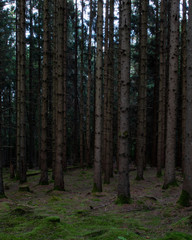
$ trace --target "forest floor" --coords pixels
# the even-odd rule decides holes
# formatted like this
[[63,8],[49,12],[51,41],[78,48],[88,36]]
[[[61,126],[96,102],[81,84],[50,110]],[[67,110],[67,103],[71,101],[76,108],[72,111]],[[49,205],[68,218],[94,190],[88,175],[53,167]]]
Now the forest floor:
[[[71,240],[83,239],[122,240],[148,239],[179,240],[192,240],[192,207],[182,207],[177,204],[181,192],[182,184],[182,176],[181,171],[177,170],[177,179],[180,186],[175,186],[166,190],[162,190],[163,178],[157,178],[155,169],[146,169],[144,176],[146,180],[140,181],[135,180],[135,171],[130,171],[131,196],[132,200],[130,204],[120,205],[116,204],[118,175],[115,173],[110,185],[103,185],[103,193],[92,193],[93,179],[93,170],[79,169],[67,171],[65,174],[65,192],[53,190],[53,181],[47,186],[38,185],[40,175],[38,174],[28,177],[27,185],[31,191],[19,191],[19,186],[18,181],[9,179],[8,172],[5,171],[4,175],[5,191],[7,198],[0,199],[0,240],[62,240],[66,239]],[[31,170],[27,173],[38,173]]]

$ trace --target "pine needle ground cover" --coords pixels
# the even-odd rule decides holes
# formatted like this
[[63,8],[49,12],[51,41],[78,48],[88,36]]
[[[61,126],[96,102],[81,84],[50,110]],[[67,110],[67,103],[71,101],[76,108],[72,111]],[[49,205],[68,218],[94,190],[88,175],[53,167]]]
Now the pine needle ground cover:
[[92,170],[83,170],[77,169],[74,171],[69,171],[65,173],[65,182],[66,188],[65,192],[53,190],[53,182],[46,186],[42,186],[38,185],[39,177],[38,172],[34,174],[29,173],[28,182],[29,191],[19,191],[19,185],[17,181],[10,181],[7,173],[5,173],[6,198],[0,200],[0,240],[49,240],[59,240],[66,239],[71,240],[80,239],[125,240],[139,239],[174,240],[188,240],[192,239],[192,207],[182,207],[177,204],[181,191],[181,184],[182,180],[180,172],[177,172],[179,186],[175,186],[165,190],[162,189],[163,179],[155,177],[157,173],[152,169],[148,169],[145,174],[145,180],[139,182],[135,180],[135,172],[131,172],[131,186],[132,199],[130,204],[120,205],[116,204],[117,175],[114,176],[110,185],[104,185],[104,191],[101,193],[91,193],[93,175]]

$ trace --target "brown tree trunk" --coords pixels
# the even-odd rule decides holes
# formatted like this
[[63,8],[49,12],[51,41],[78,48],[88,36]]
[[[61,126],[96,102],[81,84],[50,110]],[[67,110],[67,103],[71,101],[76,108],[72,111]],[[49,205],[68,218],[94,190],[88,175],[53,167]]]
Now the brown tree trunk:
[[1,98],[2,100],[1,85],[0,87],[0,198],[1,198],[5,196],[4,193],[3,175],[2,159],[2,135],[1,137],[2,133],[1,135],[2,127],[2,102]]
[[57,56],[57,67],[56,98],[56,131],[55,148],[56,152],[55,167],[55,175],[54,188],[58,190],[64,190],[63,166],[62,161],[63,163],[63,78],[64,74],[63,69],[63,62],[64,38],[64,17],[63,19],[64,13],[64,4],[63,0],[56,0],[58,1],[57,10],[57,22],[58,26],[57,37],[58,42],[57,43],[57,48],[56,52]]
[[136,179],[138,180],[142,180],[143,178],[143,173],[146,155],[146,121],[147,93],[147,61],[147,16],[148,0],[143,0],[145,1],[141,1],[141,29],[140,50],[140,79],[139,83],[138,104],[138,113],[137,134],[136,153],[137,171],[137,175]]
[[168,98],[167,121],[166,145],[165,164],[165,169],[164,188],[168,188],[169,186],[170,185],[175,183],[175,161],[176,139],[176,119],[177,119],[176,115],[177,111],[176,112],[177,104],[177,95],[178,73],[178,59],[179,37],[179,0],[173,0],[171,3],[171,10],[170,33],[170,43],[169,66],[169,75]]
[[92,164],[91,159],[91,155],[90,134],[90,109],[91,101],[90,103],[91,91],[91,83],[92,75],[91,64],[92,54],[91,47],[92,29],[93,18],[92,7],[92,0],[90,0],[90,13],[89,30],[89,35],[88,52],[88,72],[87,89],[87,100],[86,117],[86,162],[88,167],[90,167]]
[[81,64],[80,75],[81,79],[80,86],[80,163],[81,167],[83,167],[84,157],[83,151],[84,149],[84,141],[83,143],[84,135],[84,130],[83,132],[84,124],[83,118],[84,112],[84,106],[83,93],[84,75],[83,77],[84,69],[84,35],[84,25],[83,16],[84,6],[84,2],[85,1],[81,0],[82,7],[81,20]]
[[97,25],[97,46],[96,67],[96,78],[95,99],[95,131],[94,152],[94,182],[93,191],[96,192],[101,192],[102,190],[102,184],[101,163],[101,146],[102,118],[102,68],[102,62],[103,34],[103,2],[102,0],[98,0]]
[[17,129],[19,136],[19,155],[16,157],[19,157],[19,177],[20,183],[23,183],[27,181],[26,174],[27,169],[26,162],[26,142],[25,121],[25,82],[26,78],[25,73],[25,60],[26,62],[25,55],[25,4],[26,4],[25,0],[20,0],[19,3],[19,30],[20,28],[19,35],[19,59],[18,66],[18,82],[19,80],[18,87],[19,93],[18,106],[17,111],[19,111],[18,121],[19,127],[19,129]]
[[192,183],[191,179],[192,175],[192,157],[191,159],[192,153],[191,143],[192,141],[192,126],[191,122],[192,116],[192,80],[191,82],[192,76],[192,67],[191,69],[192,61],[192,4],[190,0],[189,5],[189,17],[188,21],[187,42],[187,73],[186,100],[186,121],[185,150],[185,155],[184,174],[183,191],[182,193],[183,197],[179,199],[182,200],[182,205],[187,205],[189,204],[188,200],[190,199],[188,198],[192,198]]
[[49,73],[48,54],[48,13],[49,15],[48,8],[48,0],[44,0],[44,8],[43,13],[44,11],[43,17],[44,15],[43,22],[43,69],[42,90],[42,97],[41,118],[41,150],[40,159],[41,173],[40,184],[48,184],[48,175],[47,158],[48,156],[47,151],[48,153],[47,144],[48,143],[47,136],[47,122],[48,112],[47,114],[48,106],[48,93],[47,95],[48,87],[48,77]]
[[186,135],[185,136],[186,132],[185,128],[186,126],[186,88],[187,82],[186,84],[187,78],[186,73],[187,61],[187,57],[186,44],[187,44],[186,40],[187,36],[186,25],[186,0],[183,0],[183,10],[182,29],[182,42],[181,51],[182,49],[181,56],[181,60],[182,64],[181,69],[182,76],[181,74],[182,82],[182,166],[184,170],[185,149]]
[[118,133],[119,139],[119,170],[118,191],[118,200],[122,203],[128,203],[130,200],[129,170],[128,147],[129,125],[128,119],[129,97],[130,73],[130,40],[131,18],[131,0],[122,0],[121,11],[120,10],[121,18],[121,74],[120,83],[121,81],[120,90],[120,124],[119,128],[120,132]]

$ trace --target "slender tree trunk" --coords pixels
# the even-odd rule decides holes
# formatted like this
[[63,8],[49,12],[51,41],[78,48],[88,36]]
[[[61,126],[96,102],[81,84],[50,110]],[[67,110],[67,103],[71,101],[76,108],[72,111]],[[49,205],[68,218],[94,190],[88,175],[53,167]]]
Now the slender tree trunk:
[[77,67],[78,63],[78,9],[77,0],[76,0],[75,7],[76,5],[75,23],[75,69],[74,84],[74,95],[75,99],[74,100],[74,121],[73,138],[73,156],[74,164],[77,164],[78,162],[78,65]]
[[157,176],[161,176],[162,174],[162,166],[164,161],[165,151],[165,88],[166,84],[165,73],[165,11],[164,13],[165,7],[165,1],[161,0],[161,4],[160,9],[161,7],[160,14],[160,59],[159,72],[160,76],[159,87],[159,102],[158,121],[158,137],[157,156]]
[[91,65],[92,53],[91,48],[92,30],[93,17],[92,8],[92,0],[90,0],[90,13],[89,30],[89,35],[88,52],[88,72],[87,89],[87,100],[86,117],[86,162],[88,167],[90,167],[92,164],[91,159],[91,155],[90,134],[90,115],[91,97],[91,88],[92,72]]
[[57,88],[56,95],[57,99],[56,104],[56,132],[55,147],[56,151],[55,168],[55,175],[54,188],[58,190],[64,190],[63,166],[62,161],[63,163],[63,82],[64,76],[63,67],[63,63],[64,37],[64,4],[63,0],[58,0],[57,13],[58,23],[57,21],[58,26],[57,37],[58,37],[57,48],[57,82],[56,80]]
[[[120,14],[119,17],[119,48],[118,52],[119,50],[118,57],[118,77],[120,80],[121,74],[121,20],[122,14]],[[118,121],[117,132],[118,134],[120,131],[120,81],[118,81],[118,108],[117,112],[118,116],[118,120],[116,121]],[[116,161],[117,163],[117,169],[119,169],[119,149],[120,139],[117,134],[117,157],[116,155],[117,161]],[[121,9],[122,0],[119,0],[119,11],[120,13]]]
[[180,203],[183,205],[188,205],[189,203],[189,199],[192,198],[192,183],[191,179],[192,175],[192,157],[191,159],[192,153],[191,143],[192,141],[192,126],[191,122],[192,116],[192,80],[191,82],[192,76],[192,67],[191,69],[192,61],[192,4],[190,0],[189,3],[189,13],[187,37],[187,72],[186,101],[186,125],[185,146],[185,155],[184,174],[184,178],[182,196],[181,194]]
[[0,87],[0,198],[1,198],[5,196],[4,193],[3,175],[2,159],[2,133],[1,135],[2,129],[2,102],[1,98],[2,100],[1,85]]
[[108,119],[108,104],[109,106],[108,97],[108,91],[110,91],[109,86],[108,63],[109,59],[108,44],[109,37],[108,39],[109,23],[109,0],[107,0],[105,10],[106,10],[105,15],[105,45],[104,64],[104,98],[103,117],[103,139],[102,158],[102,162],[104,173],[104,183],[109,184],[110,182],[109,169],[110,171],[109,162],[109,141],[108,139],[109,135],[108,130],[109,132],[108,126],[109,128]]
[[48,113],[47,115],[48,105],[48,93],[47,95],[48,85],[49,68],[48,59],[48,13],[49,15],[48,8],[48,0],[44,0],[44,8],[43,13],[44,11],[43,24],[43,69],[42,90],[42,97],[41,118],[41,153],[40,157],[41,173],[40,184],[48,184],[48,177],[47,158],[48,156],[47,151],[48,153],[47,144],[47,121]]
[[130,40],[131,18],[131,0],[122,0],[121,11],[120,10],[121,18],[121,74],[120,83],[121,81],[120,90],[120,126],[119,128],[120,132],[118,133],[119,139],[119,169],[118,192],[118,198],[121,203],[128,203],[130,200],[129,170],[128,147],[129,125],[128,119],[129,100],[129,96],[130,74]]
[[147,16],[148,0],[144,0],[142,1],[141,2],[141,29],[140,50],[140,80],[139,84],[138,103],[138,114],[137,135],[136,155],[137,169],[137,175],[136,179],[138,180],[142,180],[143,178],[143,173],[146,155],[146,121],[147,93],[147,61]]
[[84,112],[84,106],[83,93],[84,75],[83,77],[84,69],[84,35],[84,22],[83,20],[84,2],[85,1],[81,0],[82,7],[81,20],[81,64],[80,75],[81,79],[80,86],[80,163],[81,167],[83,167],[84,157],[83,151],[84,149],[84,141],[83,143],[84,135],[84,130],[83,132],[84,124],[83,118]]
[[20,133],[19,134],[20,138],[19,139],[20,143],[19,146],[20,148],[19,153],[19,175],[20,183],[23,183],[27,181],[26,174],[27,169],[26,162],[26,140],[25,121],[26,121],[25,116],[25,82],[26,78],[25,73],[25,60],[26,62],[25,55],[25,6],[26,3],[25,0],[20,0],[19,5],[19,22],[20,30],[19,35],[20,33],[19,40],[19,65],[18,63],[19,71],[18,69],[19,76],[18,74],[19,82],[19,106],[18,108],[20,112],[19,115],[19,123],[20,127],[19,128]]
[[101,192],[102,190],[102,184],[101,163],[101,142],[102,136],[101,138],[102,126],[102,105],[101,107],[102,101],[102,62],[103,34],[103,2],[102,0],[98,0],[98,10],[97,15],[98,13],[97,20],[97,45],[96,66],[96,79],[95,100],[95,132],[94,153],[94,182],[93,191],[97,192]]
[[64,123],[63,124],[63,145],[64,143],[63,150],[63,169],[67,170],[67,111],[66,106],[67,82],[67,0],[64,0],[64,49],[63,64],[63,68],[64,74],[63,72],[64,81],[63,79],[64,84],[63,95],[63,115],[64,113],[63,119]]
[[108,113],[109,123],[109,138],[108,136],[109,144],[109,165],[110,169],[109,171],[110,177],[113,177],[113,152],[114,154],[113,147],[114,138],[113,125],[114,120],[113,116],[114,110],[113,112],[114,104],[114,39],[114,0],[111,0],[110,2],[110,6],[109,25],[109,84],[110,82],[109,88],[109,92],[108,90],[109,95],[108,99],[109,103],[109,109]]
[[175,161],[176,139],[176,122],[177,116],[176,118],[177,108],[177,94],[178,72],[178,59],[179,37],[179,0],[173,0],[171,3],[171,10],[170,33],[170,44],[169,67],[169,75],[168,98],[167,121],[166,145],[165,164],[165,169],[164,188],[168,188],[169,186],[170,185],[175,183]]
[[186,88],[187,82],[186,84],[187,78],[186,73],[187,61],[186,40],[187,36],[186,25],[186,0],[183,0],[183,10],[182,29],[182,51],[181,55],[182,59],[182,67],[181,65],[182,71],[182,109],[182,166],[184,170],[185,149],[186,135],[186,129],[185,131],[186,123]]

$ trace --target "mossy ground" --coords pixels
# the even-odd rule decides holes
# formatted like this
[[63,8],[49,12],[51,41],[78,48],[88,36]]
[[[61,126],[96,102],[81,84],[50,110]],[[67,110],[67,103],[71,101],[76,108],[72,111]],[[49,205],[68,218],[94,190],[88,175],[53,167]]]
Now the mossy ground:
[[156,169],[146,170],[145,175],[145,179],[142,183],[135,180],[135,172],[131,172],[131,197],[132,201],[128,204],[120,205],[115,204],[117,197],[117,175],[112,179],[110,185],[104,185],[103,193],[92,193],[93,179],[93,173],[91,169],[82,171],[78,169],[74,171],[68,171],[65,175],[65,192],[54,190],[53,182],[46,186],[38,185],[40,175],[33,175],[28,178],[28,182],[31,192],[20,192],[18,182],[9,180],[8,173],[5,176],[5,183],[10,186],[6,193],[7,199],[0,199],[0,240],[63,240],[91,239],[100,240],[141,240],[145,239],[172,240],[192,240],[192,216],[192,208],[182,208],[177,204],[181,191],[181,186],[162,190],[162,185],[163,179],[156,178]]

